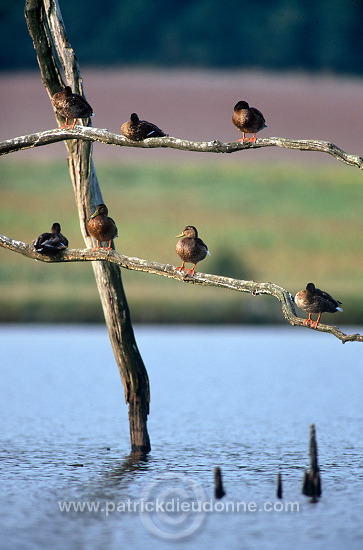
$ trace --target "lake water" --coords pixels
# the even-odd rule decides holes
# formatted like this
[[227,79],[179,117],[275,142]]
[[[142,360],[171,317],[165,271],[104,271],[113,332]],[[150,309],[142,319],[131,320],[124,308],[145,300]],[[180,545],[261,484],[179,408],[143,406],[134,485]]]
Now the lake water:
[[[149,373],[152,399],[149,426],[152,450],[146,459],[132,460],[129,455],[128,411],[105,327],[51,326],[18,326],[0,327],[1,370],[0,495],[0,548],[10,550],[154,549],[248,550],[299,549],[359,550],[363,549],[363,348],[361,343],[342,344],[332,336],[296,327],[274,328],[226,327],[135,327],[136,338]],[[314,422],[316,426],[323,495],[316,504],[301,494],[302,475],[309,464],[309,426]],[[217,502],[213,497],[213,469],[221,467],[226,496]],[[276,499],[276,475],[280,470],[283,482],[283,499]]]

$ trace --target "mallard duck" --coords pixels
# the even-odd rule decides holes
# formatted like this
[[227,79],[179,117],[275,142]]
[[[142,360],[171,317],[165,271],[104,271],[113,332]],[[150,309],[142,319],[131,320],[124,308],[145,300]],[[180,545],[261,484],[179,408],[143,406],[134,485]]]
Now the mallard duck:
[[132,113],[129,121],[123,123],[120,130],[122,135],[131,140],[136,141],[141,141],[148,138],[151,138],[167,136],[163,131],[154,124],[144,120],[140,120],[136,113]]
[[[93,116],[93,109],[85,99],[85,98],[78,94],[72,93],[71,86],[67,86],[60,92],[55,93],[52,97],[53,105],[59,115],[65,118],[65,124],[61,128],[66,128],[73,129],[75,126],[78,118],[87,118]],[[69,125],[69,119],[73,119],[73,123]]]
[[91,236],[97,240],[97,245],[93,250],[100,250],[102,242],[108,242],[106,249],[112,249],[112,240],[118,236],[118,231],[115,223],[113,219],[108,216],[108,207],[104,204],[99,204],[87,223],[87,228]]
[[68,240],[65,236],[61,234],[61,227],[59,223],[56,222],[52,225],[51,232],[43,233],[36,239],[33,243],[34,248],[41,254],[52,256],[67,248],[68,246]]
[[[185,273],[194,276],[196,264],[205,258],[210,253],[207,246],[198,236],[197,229],[193,226],[186,226],[181,234],[176,237],[178,238],[183,237],[176,243],[176,253],[182,261],[182,265],[176,268],[177,271],[185,270]],[[192,268],[188,269],[185,268],[185,262],[194,264]]]
[[[308,318],[304,320],[303,324],[312,328],[317,328],[322,314],[324,312],[333,313],[337,311],[343,311],[343,309],[339,307],[341,303],[333,298],[331,295],[315,287],[314,283],[308,283],[305,290],[299,291],[295,296],[294,300],[296,305],[308,313]],[[318,317],[316,321],[311,320],[312,313],[317,313]]]
[[[234,113],[232,117],[232,122],[242,133],[242,139],[236,141],[256,143],[256,133],[268,126],[265,123],[265,119],[262,113],[257,109],[253,107],[249,107],[249,104],[245,101],[239,101],[234,108]],[[250,138],[246,138],[245,133],[251,133],[254,135]]]

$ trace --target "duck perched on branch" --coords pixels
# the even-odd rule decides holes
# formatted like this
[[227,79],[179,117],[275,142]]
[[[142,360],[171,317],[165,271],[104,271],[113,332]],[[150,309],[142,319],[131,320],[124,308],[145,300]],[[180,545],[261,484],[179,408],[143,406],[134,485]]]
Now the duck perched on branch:
[[[182,261],[182,265],[176,268],[177,271],[183,271],[187,274],[194,276],[196,264],[204,259],[210,253],[207,246],[198,236],[197,229],[193,226],[186,226],[181,234],[177,236],[177,238],[182,237],[176,244],[176,253]],[[194,264],[192,268],[188,269],[184,267],[186,262]]]
[[[85,99],[85,98],[78,94],[74,93],[73,94],[70,86],[66,86],[62,91],[55,93],[52,97],[52,103],[58,114],[65,118],[65,124],[61,128],[65,128],[74,129],[78,118],[87,118],[93,116],[93,109]],[[73,119],[73,123],[69,125],[69,119]]]
[[61,233],[61,228],[60,223],[56,222],[52,224],[51,232],[42,233],[33,243],[34,248],[41,254],[52,256],[67,248],[69,243],[67,238]]
[[100,250],[102,242],[107,242],[108,246],[104,248],[107,250],[113,249],[112,243],[113,239],[118,236],[118,231],[115,223],[113,219],[108,216],[108,207],[104,204],[99,204],[96,208],[95,212],[91,216],[87,224],[88,233],[97,240],[97,245],[93,250]]
[[136,113],[132,113],[129,121],[123,123],[120,130],[122,135],[129,139],[133,141],[141,141],[148,138],[163,137],[168,136],[163,131],[154,124],[149,122],[145,120],[140,120]]
[[[317,328],[322,314],[324,312],[333,313],[337,311],[342,311],[344,310],[340,307],[341,303],[333,298],[330,294],[315,287],[314,283],[308,283],[305,290],[300,290],[295,296],[294,300],[296,305],[308,313],[308,318],[303,321],[303,324],[312,328]],[[319,314],[317,320],[313,321],[311,317],[313,313]]]
[[[235,105],[232,120],[233,124],[242,132],[242,139],[236,141],[256,143],[256,133],[267,127],[263,114],[257,109],[253,107],[249,107],[249,104],[245,101],[240,101]],[[248,138],[244,135],[247,133],[253,133],[252,137]]]

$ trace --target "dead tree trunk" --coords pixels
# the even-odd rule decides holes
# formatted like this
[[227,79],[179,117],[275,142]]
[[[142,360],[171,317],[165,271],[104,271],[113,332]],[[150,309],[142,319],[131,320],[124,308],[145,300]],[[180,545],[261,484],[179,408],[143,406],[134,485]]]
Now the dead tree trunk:
[[[106,262],[92,262],[98,289],[111,342],[123,385],[126,401],[129,405],[129,415],[131,446],[132,452],[150,452],[150,442],[147,429],[147,418],[149,410],[149,382],[147,372],[137,346],[131,322],[129,309],[124,291],[119,266]],[[28,27],[35,48],[43,82],[50,96],[68,84],[78,93],[83,94],[82,80],[76,58],[67,38],[57,0],[26,0],[25,14]],[[79,214],[81,230],[87,247],[92,247],[92,238],[87,234],[86,223],[95,206],[103,201],[92,159],[92,143],[76,139],[65,142],[69,154],[68,163]]]

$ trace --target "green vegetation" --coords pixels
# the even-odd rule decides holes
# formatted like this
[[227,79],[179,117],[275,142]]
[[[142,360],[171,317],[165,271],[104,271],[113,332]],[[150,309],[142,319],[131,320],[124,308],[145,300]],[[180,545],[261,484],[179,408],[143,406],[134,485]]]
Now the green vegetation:
[[[199,270],[238,278],[273,282],[286,288],[293,294],[311,281],[343,302],[344,313],[331,317],[331,322],[340,323],[363,323],[361,260],[361,211],[362,175],[358,170],[335,163],[312,167],[277,165],[254,165],[235,162],[227,163],[207,158],[204,163],[164,165],[97,164],[97,170],[106,203],[119,228],[119,237],[115,242],[117,250],[126,255],[176,265],[179,260],[175,253],[175,236],[188,224],[195,224],[212,253],[199,265]],[[0,321],[20,321],[97,322],[103,319],[90,263],[45,265],[0,248]],[[134,322],[255,322],[278,322],[283,320],[279,303],[269,297],[253,297],[246,294],[183,284],[157,276],[123,270],[123,278]],[[2,159],[1,182],[1,233],[13,238],[30,242],[57,220],[61,223],[62,231],[69,239],[71,248],[84,248],[66,163],[21,162],[13,157]]]
[[[363,70],[361,51],[361,23],[363,19],[363,2],[357,0],[334,2],[327,0],[273,0],[243,1],[229,0],[222,4],[217,0],[186,0],[180,1],[150,0],[92,0],[59,0],[70,41],[82,65],[104,66],[135,65],[139,66],[237,68],[284,70],[302,70],[357,74],[362,74]],[[36,61],[23,14],[25,2],[0,0],[0,68],[5,69],[36,69]]]

